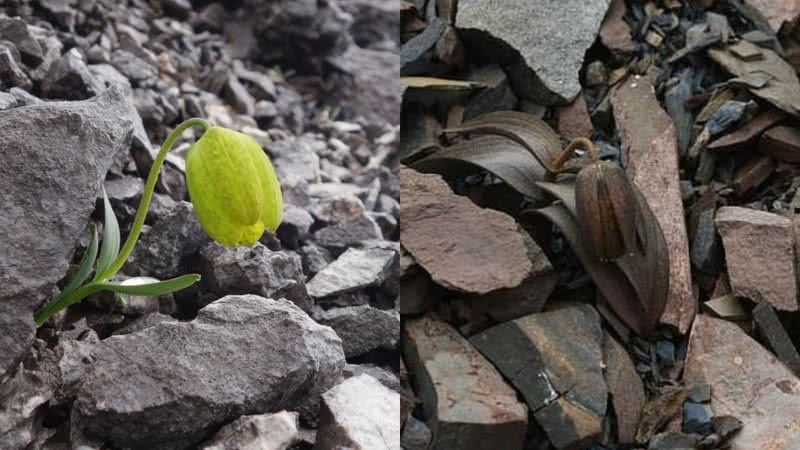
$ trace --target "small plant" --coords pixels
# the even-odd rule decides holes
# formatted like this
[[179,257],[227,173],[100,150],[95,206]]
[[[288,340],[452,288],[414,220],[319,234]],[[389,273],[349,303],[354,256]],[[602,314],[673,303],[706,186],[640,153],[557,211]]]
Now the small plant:
[[152,197],[159,173],[168,153],[185,130],[192,127],[201,128],[204,132],[200,139],[194,143],[187,156],[186,175],[189,195],[202,228],[210,237],[221,244],[229,247],[254,245],[266,230],[275,232],[282,219],[283,204],[281,190],[272,165],[263,150],[254,139],[244,134],[220,127],[212,127],[203,119],[193,118],[180,124],[168,137],[162,146],[150,170],[136,216],[125,244],[120,249],[120,233],[119,226],[104,189],[104,224],[102,244],[98,246],[98,235],[95,224],[90,225],[90,240],[76,273],[58,296],[53,299],[33,315],[36,326],[41,326],[56,313],[97,292],[108,291],[121,295],[142,296],[155,296],[174,292],[190,286],[200,280],[200,274],[190,274],[167,280],[142,284],[116,283],[112,280],[130,256],[138,240]]

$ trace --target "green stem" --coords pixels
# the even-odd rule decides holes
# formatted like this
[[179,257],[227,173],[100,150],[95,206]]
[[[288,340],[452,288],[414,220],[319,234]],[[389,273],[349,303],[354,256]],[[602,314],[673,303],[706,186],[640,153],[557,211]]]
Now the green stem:
[[160,171],[168,153],[182,133],[190,127],[198,127],[207,130],[210,126],[204,119],[192,118],[181,123],[168,137],[162,146],[151,167],[135,219],[127,239],[117,257],[109,267],[92,282],[79,288],[68,295],[57,299],[47,304],[34,314],[34,320],[37,327],[41,326],[54,314],[92,294],[101,291],[108,285],[104,284],[121,269],[132,252],[137,242],[142,229]]
[[120,270],[132,252],[137,242],[149,208],[155,186],[161,169],[168,153],[172,148],[177,140],[184,131],[191,127],[198,127],[207,130],[209,125],[205,120],[197,118],[191,118],[181,123],[168,137],[162,146],[150,170],[136,216],[127,239],[115,260],[97,280],[101,282],[109,279]]

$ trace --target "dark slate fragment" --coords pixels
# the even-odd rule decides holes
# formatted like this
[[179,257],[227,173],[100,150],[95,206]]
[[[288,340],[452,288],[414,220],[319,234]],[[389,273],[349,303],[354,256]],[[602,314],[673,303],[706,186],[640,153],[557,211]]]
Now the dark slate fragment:
[[698,403],[707,403],[711,401],[711,393],[712,389],[711,385],[707,384],[698,384],[690,388],[688,392],[688,398],[691,402]]
[[774,309],[767,303],[760,303],[752,311],[754,321],[759,333],[767,342],[769,346],[786,366],[796,374],[800,374],[800,356],[789,335],[780,320]]
[[27,24],[21,18],[12,18],[2,17],[0,20],[0,40],[6,40],[12,42],[20,52],[22,62],[29,67],[33,68],[39,65],[43,60],[43,51],[41,46],[37,40],[33,37],[28,29]]
[[0,42],[0,89],[6,89],[14,87],[19,87],[26,90],[30,90],[32,86],[32,82],[20,66],[19,63],[19,53],[13,44]]
[[678,143],[681,156],[685,155],[691,141],[694,121],[694,117],[691,111],[685,108],[686,101],[692,96],[693,73],[692,70],[687,68],[680,72],[677,78],[677,82],[667,89],[664,98],[664,105],[667,112],[674,122],[678,135]]
[[709,208],[698,214],[698,223],[692,240],[690,256],[694,267],[704,272],[711,273],[716,273],[721,269],[722,259],[722,249],[721,242],[717,234],[714,219],[714,208]]
[[712,432],[712,422],[711,422],[713,414],[710,406],[705,404],[701,404],[687,401],[683,406],[683,414],[682,431],[686,433],[697,433],[703,435]]
[[436,18],[430,22],[425,30],[421,33],[403,44],[400,51],[401,65],[401,76],[408,76],[425,74],[430,65],[429,58],[425,57],[426,53],[434,47],[447,28],[447,23],[439,18]]
[[43,98],[52,98],[76,100],[82,100],[94,96],[103,90],[103,86],[93,77],[80,52],[76,49],[73,49],[63,55],[61,59],[54,63],[43,81],[41,89]]
[[725,415],[727,416],[715,416],[712,420],[714,431],[722,438],[723,442],[731,437],[741,429],[743,425],[742,421],[735,417]]

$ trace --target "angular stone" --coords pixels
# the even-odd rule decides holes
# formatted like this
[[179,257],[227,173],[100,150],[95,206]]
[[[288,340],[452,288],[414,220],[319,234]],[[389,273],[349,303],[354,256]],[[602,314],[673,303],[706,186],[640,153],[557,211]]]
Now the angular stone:
[[431,450],[447,450],[461,448],[480,450],[498,449],[519,450],[523,448],[528,416],[528,408],[518,401],[516,392],[504,382],[497,370],[450,326],[428,317],[404,320],[402,351],[420,393],[428,423],[434,435]]
[[191,260],[210,239],[203,230],[194,213],[192,203],[181,201],[165,216],[161,218],[148,230],[142,232],[140,239],[123,269],[125,273],[132,275],[147,275],[162,279],[166,279],[181,275],[187,272],[190,267]]
[[563,307],[554,311],[530,315],[498,325],[474,336],[470,340],[520,392],[552,444],[558,449],[585,448],[599,440],[606,411],[608,391],[603,373],[602,333],[599,314],[589,305]]
[[[99,97],[88,101],[41,103],[0,112],[0,133],[3,137],[4,158],[0,170],[0,185],[8,187],[0,194],[0,229],[0,276],[3,286],[0,296],[0,380],[17,364],[32,341],[34,330],[32,313],[43,301],[51,296],[56,283],[65,275],[78,238],[85,229],[94,206],[96,195],[115,154],[129,149],[136,112],[120,90],[111,88]],[[81,126],[81,132],[75,135],[76,126]]]
[[286,298],[305,311],[311,311],[313,302],[309,297],[305,285],[305,277],[302,270],[302,264],[300,256],[293,252],[283,251],[272,251],[259,242],[253,247],[244,247],[228,248],[211,241],[199,251],[202,261],[202,274],[211,291],[220,296],[232,294],[254,294],[269,298]]
[[746,2],[759,11],[767,20],[773,31],[777,33],[781,28],[784,22],[788,22],[800,17],[800,4],[795,0],[747,0]]
[[484,87],[471,97],[465,106],[463,117],[465,121],[485,113],[504,110],[513,110],[517,106],[518,100],[511,87],[507,76],[500,66],[496,65],[489,65],[471,71],[467,78],[470,81],[481,83]]
[[422,75],[430,72],[432,65],[430,57],[425,55],[435,47],[440,38],[447,28],[447,22],[435,16],[427,25],[424,31],[418,34],[404,43],[401,48],[400,53],[401,68],[400,73],[401,76],[407,76]]
[[298,417],[297,413],[282,411],[277,413],[243,416],[225,426],[208,442],[201,447],[202,450],[284,450],[298,440]]
[[361,246],[370,241],[383,239],[382,231],[374,219],[367,215],[363,215],[356,220],[327,226],[316,231],[313,235],[315,241],[322,246],[334,251],[341,251],[350,247],[357,246]]
[[312,297],[317,298],[327,297],[355,291],[370,286],[379,285],[388,276],[388,272],[397,258],[397,251],[373,248],[369,249],[360,249],[350,248],[335,261],[328,265],[310,280],[307,285],[308,292]]
[[322,406],[314,450],[336,450],[345,448],[355,450],[400,450],[400,396],[369,375],[361,375],[357,377],[350,378],[322,394]]
[[605,355],[606,377],[611,402],[614,408],[617,427],[617,439],[620,444],[636,444],[635,437],[646,398],[643,385],[630,356],[622,345],[613,337],[605,332],[603,350]]
[[399,393],[402,391],[400,380],[396,374],[379,366],[368,364],[348,364],[343,371],[343,377],[346,379],[366,374],[371,376],[380,382],[386,387]]
[[[459,4],[456,21],[458,27],[472,33],[479,33],[478,38],[498,52],[504,43],[522,56],[521,66],[516,77],[512,75],[512,82],[518,95],[541,104],[565,104],[570,102],[580,93],[579,73],[586,50],[593,44],[608,7],[608,0],[564,0],[555,5],[546,0],[475,0]],[[501,42],[489,44],[486,38],[495,38]]]
[[654,89],[647,79],[637,76],[624,82],[613,93],[611,99],[614,111],[614,117],[622,138],[626,171],[645,197],[657,219],[664,235],[668,248],[670,264],[670,285],[667,304],[660,322],[674,326],[683,334],[687,331],[698,308],[692,292],[689,248],[681,196],[678,166],[678,148],[676,130],[669,116],[664,112],[655,96]]
[[74,48],[62,56],[58,61],[51,65],[46,77],[42,83],[41,91],[44,98],[68,99],[73,100],[84,100],[97,94],[103,90],[103,85],[94,79],[80,52]]
[[158,69],[129,51],[118,49],[113,52],[111,56],[111,64],[124,75],[128,78],[134,87],[145,86],[155,82],[158,76]]
[[32,83],[28,76],[19,65],[19,54],[13,46],[7,43],[0,43],[0,88],[5,89],[17,87],[27,90],[32,89]]
[[364,49],[356,45],[351,45],[345,53],[331,62],[349,75],[351,79],[350,83],[343,84],[338,92],[344,117],[356,118],[361,117],[369,124],[387,123],[397,125],[400,121],[401,89],[398,74],[400,70],[400,59],[397,52],[389,52]]
[[796,374],[800,374],[800,356],[789,335],[780,320],[778,316],[769,304],[761,303],[754,308],[752,312],[754,321],[759,333],[782,362],[791,370]]
[[707,149],[723,151],[740,149],[744,146],[755,143],[764,131],[786,118],[786,114],[776,108],[771,108],[758,114],[751,120],[746,122],[736,130],[723,136],[709,144]]
[[345,363],[340,340],[331,329],[317,324],[291,302],[246,295],[224,297],[203,308],[192,322],[165,323],[128,335],[114,336],[103,341],[96,347],[95,362],[87,370],[72,411],[72,432],[100,438],[116,446],[159,449],[188,448],[208,437],[212,430],[242,415],[293,409],[326,391],[337,382]]
[[479,208],[467,198],[455,195],[440,176],[419,173],[410,169],[403,168],[400,173],[402,206],[400,227],[402,244],[422,267],[429,273],[435,282],[449,289],[465,293],[484,294],[495,290],[519,286],[531,274],[532,264],[527,254],[524,239],[516,223],[510,216],[497,211]]
[[16,373],[0,385],[0,448],[9,449],[26,449],[33,440],[39,412],[39,407],[48,402],[53,396],[51,389],[43,379],[42,374],[24,369],[20,366]]
[[600,29],[599,34],[602,43],[613,53],[628,55],[635,51],[636,47],[631,36],[631,31],[629,26],[623,19],[627,11],[625,0],[611,0],[609,7]]
[[791,450],[797,448],[800,443],[800,427],[797,422],[800,417],[800,380],[770,353],[734,323],[704,315],[697,315],[691,332],[684,375],[685,383],[708,383],[713,386],[711,407],[716,417],[728,415],[738,418],[745,424],[739,433],[730,442],[730,450],[750,450],[754,449]]
[[341,307],[319,312],[314,315],[314,319],[319,323],[331,327],[342,340],[342,345],[346,358],[353,358],[379,348],[392,349],[396,348],[399,339],[400,321],[399,312],[392,310],[386,311],[378,309],[368,305]]
[[731,286],[735,295],[746,297],[757,303],[765,302],[780,310],[789,311],[797,311],[798,307],[794,255],[794,233],[792,221],[776,214],[739,207],[722,207],[717,212],[715,220],[719,232],[722,238]]
[[777,160],[790,163],[800,163],[800,130],[798,127],[784,126],[777,126],[766,131],[762,136],[758,146],[759,150]]
[[291,205],[287,205],[284,209],[282,221],[276,232],[277,237],[286,248],[297,249],[300,245],[300,241],[308,238],[311,226],[314,224],[314,219],[308,211]]
[[0,19],[0,40],[6,40],[12,42],[20,53],[21,57],[23,63],[32,68],[38,66],[43,60],[43,51],[41,46],[34,36],[31,34],[25,21],[19,18],[12,18],[4,17]]
[[583,95],[579,95],[571,104],[558,108],[558,132],[565,138],[569,140],[581,137],[591,138],[594,128]]
[[412,416],[410,416],[404,425],[401,437],[401,441],[402,445],[405,450],[427,450],[431,440],[432,440],[432,432],[425,423]]

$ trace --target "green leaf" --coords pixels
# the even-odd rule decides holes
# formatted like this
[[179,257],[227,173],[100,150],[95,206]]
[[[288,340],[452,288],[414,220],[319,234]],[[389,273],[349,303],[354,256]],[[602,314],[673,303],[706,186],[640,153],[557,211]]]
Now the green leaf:
[[93,222],[90,226],[90,240],[88,246],[81,259],[78,270],[67,285],[53,301],[53,303],[73,292],[80,287],[90,274],[98,253],[98,238],[96,226]]
[[125,285],[110,283],[98,283],[100,290],[109,291],[122,294],[137,296],[155,296],[162,295],[178,291],[187,288],[201,279],[200,274],[190,274],[163,281],[148,284],[132,285]]
[[97,261],[96,274],[93,281],[98,281],[109,276],[105,272],[116,258],[119,252],[120,246],[120,232],[117,220],[103,186],[104,212],[104,222],[103,239],[99,257]]

